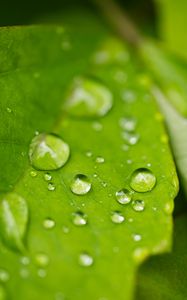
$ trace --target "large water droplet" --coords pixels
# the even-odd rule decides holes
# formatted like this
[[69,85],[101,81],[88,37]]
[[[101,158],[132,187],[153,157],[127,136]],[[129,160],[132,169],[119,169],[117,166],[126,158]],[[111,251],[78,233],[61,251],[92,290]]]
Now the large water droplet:
[[82,195],[86,194],[90,191],[91,187],[91,184],[87,176],[82,174],[79,174],[75,176],[72,182],[70,187],[72,192],[77,195]]
[[0,226],[1,234],[2,238],[6,245],[14,249],[19,249],[17,250],[23,251],[24,247],[23,244],[23,240],[26,230],[28,219],[28,209],[26,201],[22,197],[17,194],[13,193],[8,193],[10,194],[5,195],[0,204]]
[[100,117],[106,115],[111,108],[113,102],[113,98],[112,94],[108,88],[101,83],[91,79],[80,78],[75,81],[67,98],[64,107],[66,111],[73,116],[80,117],[87,117],[85,118],[94,117]]
[[116,198],[118,202],[119,203],[125,205],[123,204],[127,204],[130,203],[132,198],[131,195],[130,191],[126,189],[122,189],[116,192]]
[[94,261],[92,256],[87,253],[81,253],[79,256],[79,264],[84,267],[88,267],[92,265]]
[[83,226],[87,224],[87,217],[83,212],[79,211],[73,214],[73,220],[72,220],[74,225],[79,226]]
[[138,212],[140,212],[144,210],[145,209],[145,205],[143,200],[133,200],[132,205],[133,209]]
[[120,224],[124,222],[125,220],[125,218],[122,214],[122,213],[118,211],[114,211],[113,213],[112,211],[111,219],[113,223]]
[[33,167],[40,170],[53,170],[57,169],[61,167],[66,163],[68,159],[70,154],[70,150],[68,144],[64,142],[61,138],[55,135],[51,134],[47,134],[43,133],[38,135],[34,137],[30,145],[29,154],[30,161]]
[[137,192],[146,192],[151,191],[154,187],[156,183],[156,178],[154,174],[149,170],[145,168],[141,168],[136,170],[132,173],[130,184],[131,188]]

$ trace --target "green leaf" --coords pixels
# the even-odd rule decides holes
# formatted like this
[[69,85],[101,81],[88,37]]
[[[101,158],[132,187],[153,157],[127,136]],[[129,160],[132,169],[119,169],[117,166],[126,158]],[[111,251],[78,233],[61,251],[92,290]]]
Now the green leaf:
[[187,164],[187,139],[186,135],[187,129],[187,122],[186,118],[187,114],[187,67],[186,63],[178,59],[165,50],[164,50],[153,43],[152,44],[148,43],[147,45],[143,46],[143,56],[144,60],[152,73],[153,77],[156,78],[159,88],[155,86],[153,88],[153,92],[164,115],[170,136],[173,150],[178,169],[181,176],[181,181],[183,185],[185,192],[187,192],[187,176],[186,172]]
[[166,42],[168,47],[173,51],[185,58],[187,58],[187,49],[186,26],[186,21],[187,1],[185,0],[179,0],[177,1],[173,0],[156,0],[157,7],[158,11],[158,26],[161,37],[164,42]]
[[185,214],[176,218],[175,222],[174,239],[174,243],[173,250],[171,254],[166,254],[159,257],[154,257],[147,261],[140,269],[138,275],[137,282],[137,286],[136,299],[141,300],[145,300],[149,299],[158,300],[164,299],[168,300],[173,299],[178,300],[182,300],[186,298],[187,292],[186,280],[187,276],[186,268],[187,256],[186,250],[187,246],[187,239],[186,235],[187,223],[187,215]]
[[[179,188],[175,169],[161,117],[144,75],[128,49],[119,41],[104,34],[104,30],[94,31],[92,27],[85,27],[87,39],[84,31],[80,35],[77,27],[59,35],[63,30],[58,27],[37,27],[1,29],[0,40],[5,40],[5,46],[1,46],[1,53],[5,53],[8,42],[11,46],[4,63],[0,64],[2,71],[0,78],[2,111],[1,128],[1,141],[9,141],[1,143],[0,154],[4,162],[4,171],[1,175],[2,189],[7,191],[14,184],[14,192],[22,196],[27,202],[30,214],[30,221],[26,237],[27,245],[27,256],[23,257],[2,245],[0,252],[1,267],[8,272],[10,278],[6,283],[6,290],[11,299],[87,299],[132,299],[136,271],[139,265],[148,255],[160,253],[170,249],[172,225],[173,200]],[[33,169],[29,161],[29,145],[37,130],[42,135],[42,144],[40,138],[36,140],[37,148],[37,169],[43,170],[50,165],[50,173]],[[64,166],[57,171],[60,153],[54,138],[51,144],[51,135],[64,141],[69,145],[70,157]],[[103,40],[96,52],[95,47],[101,40],[101,35]],[[74,96],[73,106],[67,104]],[[65,49],[62,49],[64,38],[66,38]],[[43,159],[38,161],[38,156],[43,155]],[[101,111],[101,102],[105,109]]]
[[14,193],[10,193],[10,194],[5,195],[0,204],[0,223],[1,235],[3,239],[7,245],[16,249],[23,251],[24,247],[22,241],[24,237],[28,220],[28,209],[26,201],[21,197],[18,195]]

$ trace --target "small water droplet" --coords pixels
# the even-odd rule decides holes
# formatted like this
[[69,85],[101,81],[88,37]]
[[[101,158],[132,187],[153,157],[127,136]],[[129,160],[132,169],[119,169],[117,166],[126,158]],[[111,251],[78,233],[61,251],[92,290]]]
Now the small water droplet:
[[140,138],[139,134],[135,133],[123,132],[122,135],[123,138],[127,144],[132,145],[136,145],[138,142]]
[[127,80],[127,74],[122,70],[116,70],[114,74],[114,80],[118,82],[119,83],[123,83],[124,84]]
[[50,173],[46,173],[44,174],[44,178],[46,181],[50,181],[52,179],[52,175]]
[[137,123],[136,119],[128,117],[129,118],[121,118],[119,121],[119,123],[122,129],[124,129],[126,131],[131,132],[135,131],[137,124]]
[[46,270],[41,268],[42,269],[38,269],[38,273],[37,271],[39,277],[41,278],[45,278],[47,274]]
[[48,185],[48,189],[49,191],[53,191],[57,188],[55,186],[51,181]]
[[111,108],[113,103],[113,98],[112,94],[108,88],[101,83],[91,79],[86,79],[82,78],[75,81],[68,96],[64,107],[68,112],[70,114],[77,117],[100,117],[106,115]]
[[128,151],[129,149],[129,145],[123,144],[121,148],[122,148],[123,151]]
[[36,177],[37,176],[37,172],[35,170],[31,170],[30,173],[31,178],[32,177]]
[[132,202],[132,206],[135,211],[140,212],[144,210],[145,209],[145,205],[143,200],[133,200]]
[[86,253],[81,253],[79,256],[79,264],[84,267],[88,267],[92,265],[93,265],[94,260],[93,259],[93,258],[90,254]]
[[79,211],[75,213],[73,213],[73,220],[72,220],[74,225],[79,226],[85,226],[87,223],[87,217],[83,212]]
[[125,204],[126,204],[130,203],[132,199],[131,194],[131,192],[127,189],[122,189],[116,192],[116,196],[117,202],[124,205]]
[[141,241],[142,237],[140,234],[133,234],[133,240],[137,242],[140,241]]
[[47,134],[43,133],[36,136],[35,136],[31,142],[29,152],[29,156],[31,164],[34,168],[41,170],[55,170],[62,167],[67,161],[69,157],[70,153],[69,145],[66,143],[59,137],[55,135],[51,134]]
[[70,230],[69,227],[65,226],[63,226],[62,229],[65,234],[69,233]]
[[93,155],[93,153],[91,151],[87,151],[86,154],[87,157],[92,157]]
[[137,192],[146,192],[150,191],[155,187],[156,183],[156,178],[154,174],[148,169],[144,168],[141,168],[134,171],[131,177],[130,185],[133,190]]
[[7,270],[3,269],[0,269],[0,282],[4,282],[3,283],[7,282],[10,278],[10,276]]
[[22,256],[20,260],[20,261],[24,266],[25,264],[25,266],[30,264],[30,258],[26,256]]
[[118,211],[114,211],[113,213],[112,211],[111,219],[113,223],[120,224],[124,222],[125,220],[125,218],[122,214],[122,213]]
[[128,103],[133,103],[136,99],[136,95],[134,91],[130,90],[126,90],[122,92],[121,96],[124,101]]
[[8,113],[12,113],[12,109],[8,107],[6,109]]
[[25,279],[29,277],[29,270],[25,268],[21,268],[19,273],[21,277]]
[[43,268],[47,266],[48,266],[49,262],[49,258],[47,254],[43,253],[37,253],[35,256],[35,262],[38,266]]
[[79,195],[83,195],[88,193],[91,189],[91,184],[87,176],[82,174],[79,174],[75,176],[71,184],[71,190],[74,194]]
[[96,131],[101,131],[103,129],[103,125],[100,123],[95,121],[95,122],[92,123],[92,128]]
[[43,225],[45,229],[51,229],[55,227],[55,221],[54,220],[50,218],[46,218],[43,222]]
[[105,159],[103,157],[99,156],[96,158],[96,163],[101,164],[105,162]]

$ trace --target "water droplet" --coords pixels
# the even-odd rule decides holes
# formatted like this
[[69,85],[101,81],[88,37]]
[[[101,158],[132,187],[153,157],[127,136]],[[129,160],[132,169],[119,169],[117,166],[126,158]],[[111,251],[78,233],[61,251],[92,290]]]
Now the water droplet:
[[4,282],[3,283],[7,282],[10,278],[10,276],[7,270],[3,269],[0,269],[0,282]]
[[22,256],[20,260],[20,262],[24,265],[29,265],[30,263],[30,258],[26,256]]
[[92,256],[87,253],[81,253],[79,256],[79,264],[84,267],[88,267],[92,265],[93,265],[93,263],[94,261]]
[[142,238],[143,237],[139,234],[133,234],[133,240],[137,242],[141,240]]
[[130,118],[130,117],[128,118],[121,118],[119,122],[120,125],[122,129],[127,130],[125,131],[131,132],[135,131],[137,123],[137,122],[134,118]]
[[52,179],[52,175],[50,173],[46,173],[44,174],[44,178],[46,181],[50,181]]
[[30,145],[29,156],[31,164],[34,168],[41,170],[54,170],[60,168],[66,163],[68,159],[70,154],[70,150],[68,144],[64,142],[61,138],[56,136],[57,135],[43,133],[38,135],[34,137]]
[[55,186],[51,181],[48,185],[48,189],[49,191],[53,191],[57,188]]
[[136,145],[138,142],[140,138],[139,134],[135,133],[123,132],[122,135],[123,138],[127,144],[132,145]]
[[126,90],[122,92],[121,96],[124,101],[128,103],[133,103],[136,99],[137,98],[135,92],[131,90]]
[[12,113],[12,109],[8,107],[6,109],[8,113]]
[[44,267],[48,266],[49,262],[49,257],[44,253],[37,253],[35,256],[35,261],[38,266],[43,268]]
[[116,72],[115,70],[114,76],[114,80],[120,83],[124,84],[127,80],[127,74],[122,70],[117,70]]
[[24,278],[24,279],[29,277],[29,270],[25,268],[21,268],[19,273],[22,278]]
[[133,200],[132,202],[132,206],[135,211],[140,212],[144,210],[145,209],[145,205],[143,200]]
[[22,197],[17,194],[13,193],[8,193],[10,194],[5,195],[1,202],[0,207],[0,225],[1,235],[6,245],[14,249],[19,249],[17,250],[24,251],[23,240],[26,231],[28,219],[28,207],[26,201]]
[[45,229],[51,229],[55,227],[55,221],[54,220],[50,218],[46,218],[43,222],[43,225]]
[[73,220],[72,220],[74,225],[79,226],[83,226],[87,224],[87,216],[83,213],[80,211],[79,212],[73,213]]
[[81,78],[83,79],[76,80],[68,96],[64,106],[68,113],[74,116],[79,117],[100,117],[106,115],[111,108],[113,101],[113,97],[109,89],[101,83],[91,79],[85,79]]
[[92,123],[92,128],[96,131],[101,131],[103,129],[103,125],[100,123],[95,121],[95,122]]
[[125,218],[122,214],[122,213],[118,211],[114,211],[111,216],[111,219],[113,223],[120,224],[124,222],[125,220]]
[[79,174],[75,176],[71,184],[71,190],[74,194],[78,195],[82,195],[86,194],[90,191],[91,187],[91,184],[87,176],[82,174]]
[[105,159],[103,157],[99,156],[96,158],[96,163],[101,164],[105,162]]
[[35,170],[31,170],[30,173],[31,178],[32,177],[36,177],[37,176],[37,172]]
[[123,144],[122,147],[123,152],[124,151],[128,151],[129,149],[129,145]]
[[86,154],[87,157],[92,157],[93,155],[93,153],[91,151],[87,151]]
[[154,174],[148,169],[144,168],[141,168],[134,171],[131,177],[130,185],[133,190],[137,192],[146,192],[150,191],[155,187],[156,183],[156,178]]
[[62,229],[65,234],[69,233],[70,230],[69,227],[65,226],[63,226]]
[[47,274],[46,270],[44,269],[38,269],[38,273],[37,271],[39,277],[41,278],[45,278]]
[[116,196],[117,202],[124,205],[125,204],[127,204],[131,202],[132,198],[131,196],[131,192],[129,190],[125,189],[122,189],[116,192]]

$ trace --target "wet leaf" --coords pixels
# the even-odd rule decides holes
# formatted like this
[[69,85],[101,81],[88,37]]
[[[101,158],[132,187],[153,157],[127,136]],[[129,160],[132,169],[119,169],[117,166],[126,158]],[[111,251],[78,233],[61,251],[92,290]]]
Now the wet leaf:
[[[2,117],[0,154],[4,162],[4,170],[1,174],[2,190],[9,190],[12,184],[16,193],[26,199],[30,213],[29,229],[26,236],[28,253],[26,257],[20,257],[17,253],[3,247],[0,253],[1,267],[9,272],[10,279],[5,286],[12,299],[44,299],[132,299],[136,272],[139,265],[150,255],[164,252],[169,249],[171,244],[173,200],[179,188],[174,165],[162,119],[149,87],[149,80],[139,67],[128,48],[115,38],[110,38],[104,29],[94,31],[92,27],[85,27],[86,35],[79,33],[78,26],[69,28],[68,34],[62,27],[37,27],[1,29],[0,40],[4,41],[1,47],[1,53],[5,53],[8,44],[10,49],[0,66],[2,73],[0,77]],[[34,135],[52,133],[68,145],[71,153],[68,161],[57,170],[41,171],[33,169],[29,160],[29,147]],[[37,160],[42,157],[42,170],[49,170],[49,163],[58,161],[60,148],[55,144],[56,138],[52,143],[47,140],[41,146],[41,140],[37,138]],[[73,114],[66,102],[73,97]],[[128,194],[128,201],[119,199],[119,193],[122,189],[120,196],[125,198],[124,191]],[[100,114],[101,108],[98,99],[103,100],[104,109]],[[15,297],[15,283],[17,288]]]

